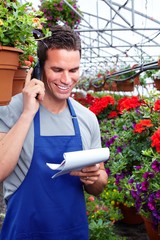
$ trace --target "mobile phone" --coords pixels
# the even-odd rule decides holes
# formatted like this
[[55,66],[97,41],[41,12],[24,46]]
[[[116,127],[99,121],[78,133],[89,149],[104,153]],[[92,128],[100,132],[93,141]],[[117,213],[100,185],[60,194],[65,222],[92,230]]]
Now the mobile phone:
[[39,62],[37,62],[33,70],[32,74],[32,78],[35,78],[41,80],[41,70]]
[[[41,70],[39,62],[37,62],[33,70],[32,74],[31,79],[35,78],[39,80],[41,80]],[[37,93],[36,99],[38,99],[38,95]]]

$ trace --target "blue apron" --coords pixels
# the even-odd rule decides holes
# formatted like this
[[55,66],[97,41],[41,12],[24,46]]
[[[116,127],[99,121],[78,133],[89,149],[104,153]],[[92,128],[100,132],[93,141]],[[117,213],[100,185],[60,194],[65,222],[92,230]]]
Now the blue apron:
[[52,177],[54,173],[46,164],[47,162],[52,163],[61,163],[63,159],[63,153],[65,152],[82,150],[82,144],[78,122],[76,115],[70,101],[68,99],[68,104],[72,118],[75,132],[75,135],[71,136],[40,136],[40,125],[39,110],[34,119],[34,150],[31,165],[23,182],[10,198],[7,205],[7,211],[1,233],[0,240],[88,240],[88,226],[83,188],[82,184],[79,177],[71,176],[67,174],[60,176],[54,179]]

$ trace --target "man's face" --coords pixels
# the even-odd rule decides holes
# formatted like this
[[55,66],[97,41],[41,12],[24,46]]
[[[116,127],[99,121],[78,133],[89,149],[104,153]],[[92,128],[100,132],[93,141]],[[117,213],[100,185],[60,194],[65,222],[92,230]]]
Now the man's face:
[[44,68],[44,81],[46,89],[46,93],[59,100],[63,100],[68,98],[69,97],[72,90],[74,88],[78,81],[79,77],[80,55],[79,51],[78,50],[74,51],[73,50],[69,51],[62,49],[49,49],[47,55],[48,57],[45,63]]

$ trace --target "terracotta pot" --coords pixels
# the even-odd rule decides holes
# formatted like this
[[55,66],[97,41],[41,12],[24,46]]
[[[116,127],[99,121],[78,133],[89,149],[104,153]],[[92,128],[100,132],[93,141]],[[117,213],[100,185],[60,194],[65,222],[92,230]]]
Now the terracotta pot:
[[158,90],[160,90],[160,79],[154,79],[154,87]]
[[114,82],[108,83],[106,82],[104,86],[104,90],[113,91],[117,91],[117,83],[113,81]]
[[138,214],[135,207],[129,207],[125,206],[122,204],[120,204],[119,207],[122,213],[124,218],[121,221],[128,224],[138,224],[143,223],[143,217],[142,219],[141,215]]
[[159,223],[158,229],[155,229],[153,225],[152,221],[144,217],[143,218],[146,230],[150,240],[160,240],[160,225]]
[[130,80],[125,80],[127,81],[117,81],[117,91],[129,92],[134,90],[134,82]]
[[15,73],[13,80],[12,95],[13,96],[21,92],[24,86],[27,73],[28,67],[26,66],[21,66],[20,68],[19,66]]
[[140,85],[140,80],[139,75],[135,77],[134,80],[134,85]]
[[0,105],[6,105],[10,102],[12,95],[13,78],[16,70],[17,70],[19,63],[19,54],[23,53],[23,51],[19,49],[10,47],[2,46],[0,46]]

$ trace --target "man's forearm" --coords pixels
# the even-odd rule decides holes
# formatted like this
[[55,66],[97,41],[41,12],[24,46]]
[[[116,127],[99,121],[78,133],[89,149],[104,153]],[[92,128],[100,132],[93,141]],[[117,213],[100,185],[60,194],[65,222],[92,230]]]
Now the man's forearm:
[[0,182],[2,181],[12,172],[16,165],[18,161],[20,153],[22,149],[23,144],[33,119],[25,114],[22,114],[17,122],[8,133],[5,134],[3,133],[0,134]]

